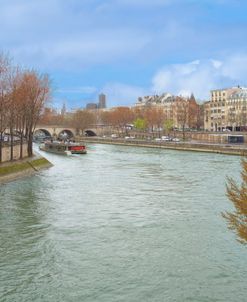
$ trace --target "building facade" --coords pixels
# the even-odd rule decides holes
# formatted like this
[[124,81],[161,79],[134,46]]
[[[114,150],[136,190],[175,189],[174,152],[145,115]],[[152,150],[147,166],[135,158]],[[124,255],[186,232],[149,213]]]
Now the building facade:
[[103,109],[106,108],[106,95],[102,93],[100,95],[99,93],[99,98],[98,107],[99,109]]
[[91,110],[99,108],[97,107],[99,106],[95,103],[87,103],[86,105],[86,109]]
[[247,130],[247,89],[240,89],[242,90],[232,93],[230,96],[227,100],[227,104],[228,121],[227,119],[228,126],[227,126],[230,130],[234,130],[239,131]]
[[140,107],[142,108],[149,107],[153,106],[162,108],[164,112],[165,119],[173,121],[174,127],[179,129],[186,128],[196,128],[201,127],[198,125],[199,119],[199,106],[196,101],[193,95],[189,98],[179,96],[175,96],[168,93],[163,93],[165,94],[159,95],[139,97],[136,104],[136,107]]
[[98,103],[91,102],[86,104],[86,109],[92,110],[95,109],[105,109],[106,107],[106,95],[102,93],[100,95],[99,93]]
[[204,126],[205,130],[212,131],[225,131],[223,130],[239,131],[247,126],[246,109],[247,93],[247,89],[239,86],[230,88],[214,90],[211,91],[211,101],[204,103]]

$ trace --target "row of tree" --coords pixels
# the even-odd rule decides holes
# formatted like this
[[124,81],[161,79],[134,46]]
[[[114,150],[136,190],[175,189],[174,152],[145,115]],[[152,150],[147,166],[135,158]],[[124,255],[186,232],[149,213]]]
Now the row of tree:
[[32,148],[33,132],[41,114],[45,104],[48,100],[50,95],[50,81],[48,76],[37,72],[33,70],[23,69],[17,66],[13,66],[9,58],[1,53],[0,58],[0,163],[2,160],[2,150],[4,142],[4,138],[8,133],[10,149],[10,160],[13,160],[13,149],[15,140],[18,140],[20,147],[20,158],[23,158],[23,143],[27,141],[27,148],[28,156],[32,156],[33,152]]
[[173,127],[178,127],[185,131],[186,127],[198,129],[203,126],[200,113],[200,108],[194,100],[181,98],[178,97],[171,108],[168,109],[160,106],[149,106],[129,108],[130,107],[117,107],[110,110],[79,110],[73,113],[64,113],[58,114],[53,110],[49,108],[45,109],[41,118],[41,123],[48,125],[58,125],[66,127],[73,127],[77,129],[78,133],[91,126],[100,125],[112,127],[116,131],[128,134],[128,127],[125,126],[132,123],[136,129],[143,131],[148,130],[153,133],[165,129],[168,133]]

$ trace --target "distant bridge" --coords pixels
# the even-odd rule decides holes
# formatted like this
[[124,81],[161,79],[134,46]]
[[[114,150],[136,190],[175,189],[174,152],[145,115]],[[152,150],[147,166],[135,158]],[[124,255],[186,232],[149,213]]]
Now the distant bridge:
[[78,134],[78,132],[75,128],[71,127],[65,127],[57,125],[44,125],[38,124],[40,125],[37,125],[35,130],[34,132],[34,136],[43,136],[57,138],[72,138],[78,135],[96,136],[97,135],[101,132],[100,129],[95,128],[85,129],[82,134],[81,130]]

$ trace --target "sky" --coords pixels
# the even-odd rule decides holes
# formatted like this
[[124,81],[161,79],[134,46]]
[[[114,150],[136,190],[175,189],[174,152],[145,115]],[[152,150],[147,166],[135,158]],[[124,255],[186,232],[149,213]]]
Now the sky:
[[247,86],[247,0],[241,0],[10,0],[0,0],[0,51],[13,58],[14,63],[26,68],[31,68],[50,75],[52,84],[53,98],[52,103],[54,107],[61,107],[64,102],[67,108],[83,108],[88,102],[97,102],[99,93],[106,93],[108,107],[134,105],[139,96],[159,94],[167,92],[177,95],[188,95],[192,93],[201,101],[209,99],[209,90],[239,85]]

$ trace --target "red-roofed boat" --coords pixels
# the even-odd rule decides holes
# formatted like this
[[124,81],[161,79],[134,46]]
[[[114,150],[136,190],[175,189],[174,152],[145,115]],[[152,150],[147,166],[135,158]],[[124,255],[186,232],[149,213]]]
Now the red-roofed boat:
[[39,146],[40,150],[52,153],[60,154],[64,155],[81,154],[86,154],[87,152],[86,147],[84,144],[78,143],[69,142],[51,141],[46,141]]

